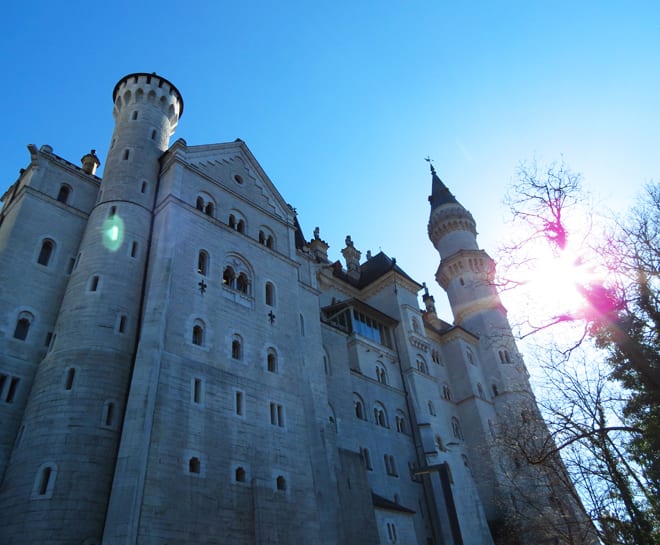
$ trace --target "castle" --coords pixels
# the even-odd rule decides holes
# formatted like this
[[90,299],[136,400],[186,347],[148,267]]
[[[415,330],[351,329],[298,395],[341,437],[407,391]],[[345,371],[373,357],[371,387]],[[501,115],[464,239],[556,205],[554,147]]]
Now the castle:
[[[170,141],[185,106],[177,87],[157,74],[135,73],[120,79],[113,92],[115,127],[101,179],[94,174],[100,162],[94,151],[84,156],[79,167],[54,154],[51,146],[28,146],[31,161],[1,199],[0,224],[0,541],[4,545],[196,545],[293,544],[318,545],[560,543],[566,526],[575,534],[582,524],[575,503],[558,496],[549,477],[522,463],[496,440],[498,429],[538,414],[526,371],[492,280],[494,261],[477,245],[475,221],[432,170],[428,235],[440,258],[436,279],[448,295],[455,324],[438,319],[429,291],[423,292],[424,310],[419,309],[418,294],[424,288],[383,252],[363,258],[349,236],[341,252],[346,263],[332,262],[318,228],[306,239],[292,207],[285,201],[243,141],[195,146]],[[520,483],[536,494],[538,505],[519,495]],[[547,520],[560,521],[563,529],[548,530]]]

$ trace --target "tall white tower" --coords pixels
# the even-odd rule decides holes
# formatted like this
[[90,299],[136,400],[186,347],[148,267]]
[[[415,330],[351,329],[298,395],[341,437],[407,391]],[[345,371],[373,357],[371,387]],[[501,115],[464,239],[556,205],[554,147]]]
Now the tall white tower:
[[102,533],[137,340],[151,231],[152,214],[160,167],[159,159],[166,149],[183,110],[183,101],[179,92],[168,80],[154,74],[136,73],[121,78],[113,93],[115,126],[97,202],[90,216],[60,310],[49,352],[39,366],[23,418],[21,435],[12,452],[0,495],[0,542],[6,545],[44,543],[61,544],[98,543]]

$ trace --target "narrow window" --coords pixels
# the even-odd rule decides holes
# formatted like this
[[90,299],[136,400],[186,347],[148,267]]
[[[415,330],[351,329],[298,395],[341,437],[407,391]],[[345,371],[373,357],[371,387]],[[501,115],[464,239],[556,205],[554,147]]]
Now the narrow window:
[[200,249],[198,256],[198,263],[197,272],[205,277],[207,275],[208,263],[208,255],[206,251]]
[[44,346],[48,347],[50,345],[53,335],[53,333],[52,332],[48,332],[45,339]]
[[276,373],[278,369],[277,368],[277,359],[276,355],[273,351],[269,351],[268,355],[267,356],[267,369],[269,372]]
[[4,386],[8,377],[8,376],[4,374],[0,374],[0,396],[2,395],[4,390]]
[[270,306],[274,306],[274,287],[272,283],[268,282],[267,282],[265,286],[265,299],[266,305]]
[[226,267],[223,273],[223,285],[227,286],[229,288],[234,288],[235,274],[232,268],[228,266],[229,267]]
[[148,184],[146,181],[143,181],[141,185],[141,187],[140,191],[142,194],[146,193],[146,191]]
[[154,140],[155,140],[157,135],[157,131],[154,129],[153,131],[152,129],[151,135],[151,139]]
[[67,267],[66,274],[69,275],[72,273],[75,265],[75,258],[70,258]]
[[73,386],[75,375],[75,368],[69,368],[66,373],[65,388],[67,390],[71,390]]
[[15,328],[14,334],[14,338],[21,340],[26,340],[31,325],[32,319],[32,315],[26,312],[21,312],[17,321]]
[[242,391],[236,391],[235,394],[235,414],[239,416],[243,416],[244,414],[244,395]]
[[284,420],[283,407],[281,404],[270,402],[270,421],[272,425],[280,427],[284,427]]
[[373,470],[370,454],[369,450],[365,447],[364,447],[360,449],[360,451],[361,455],[365,469],[369,470],[369,471]]
[[277,477],[276,482],[276,486],[278,491],[285,491],[287,487],[286,480],[283,476],[282,477],[281,475]]
[[436,413],[433,402],[430,399],[428,402],[428,410],[430,415],[435,416],[436,416]]
[[133,241],[131,246],[130,257],[134,258],[137,256],[138,244],[136,241]]
[[118,330],[119,333],[125,333],[127,324],[127,316],[125,315],[120,315],[119,319]]
[[201,466],[200,461],[198,457],[192,457],[189,459],[189,463],[188,465],[189,469],[189,473],[198,474],[200,473]]
[[232,229],[236,229],[236,220],[234,215],[232,214],[231,213],[228,220],[228,224]]
[[300,332],[301,336],[305,337],[305,329],[304,318],[302,314],[301,313],[299,317],[300,325]]
[[125,149],[123,153],[123,160],[128,160],[129,158],[130,151],[127,149]]
[[193,403],[197,404],[201,404],[202,390],[202,383],[201,379],[195,378],[193,381],[192,395],[192,399]]
[[48,490],[49,485],[52,472],[52,467],[47,466],[42,469],[39,479],[38,494],[42,496],[46,494]]
[[66,204],[68,200],[71,190],[71,188],[67,185],[63,185],[60,187],[57,198],[58,201]]
[[109,214],[109,217],[114,217],[116,214],[117,207],[115,206],[111,206]]
[[194,327],[193,325],[192,336],[192,344],[199,346],[203,346],[203,337],[204,331],[202,326],[200,325],[195,325]]
[[246,478],[246,472],[244,468],[242,467],[237,467],[235,470],[235,481],[238,482],[245,482]]
[[457,439],[463,440],[463,436],[460,424],[457,418],[453,417],[451,420],[451,424],[453,436]]
[[209,202],[210,203],[207,203],[204,211],[206,215],[213,217],[214,208],[213,203]]
[[272,236],[270,235],[269,235],[266,240],[266,247],[270,249],[273,249],[274,245],[274,240]]
[[110,427],[114,426],[114,403],[110,402],[106,402],[104,410],[104,419],[103,421],[105,426]]
[[495,396],[495,397],[499,395],[499,393],[497,385],[493,384],[492,383],[492,388],[493,396]]
[[204,202],[201,196],[196,199],[196,209],[200,211],[203,211],[204,209]]
[[82,254],[83,253],[78,253],[76,257],[74,265],[73,270],[76,270],[79,264]]
[[260,230],[259,232],[258,239],[260,244],[264,244],[265,246],[266,237],[264,231]]
[[12,377],[9,386],[5,399],[6,403],[13,403],[16,393],[20,379],[16,377]]
[[236,229],[238,233],[244,234],[245,232],[245,223],[243,219],[239,220],[236,226]]
[[52,240],[47,239],[42,242],[42,245],[40,251],[37,262],[41,265],[48,266],[51,259],[54,247],[54,244]]
[[132,114],[132,120],[137,120],[138,118],[138,111],[133,111]]
[[242,358],[242,349],[241,342],[239,338],[234,338],[232,341],[231,350],[232,358],[237,360],[241,360]]
[[89,291],[94,292],[96,292],[98,288],[99,281],[99,277],[98,275],[94,275],[91,279],[89,285]]
[[244,273],[240,273],[236,281],[236,286],[237,290],[246,295],[248,294],[249,286],[248,276]]

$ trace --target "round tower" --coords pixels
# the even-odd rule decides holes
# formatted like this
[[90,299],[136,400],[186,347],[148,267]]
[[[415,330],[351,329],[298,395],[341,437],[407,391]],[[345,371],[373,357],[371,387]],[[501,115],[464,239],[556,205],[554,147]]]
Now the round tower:
[[90,214],[87,225],[63,300],[49,351],[39,367],[24,416],[21,435],[14,448],[0,493],[0,542],[14,545],[40,543],[63,544],[100,542],[112,480],[137,338],[154,203],[160,167],[159,159],[167,148],[183,110],[183,101],[179,92],[169,81],[155,74],[137,73],[123,77],[113,90],[115,126],[96,205]]

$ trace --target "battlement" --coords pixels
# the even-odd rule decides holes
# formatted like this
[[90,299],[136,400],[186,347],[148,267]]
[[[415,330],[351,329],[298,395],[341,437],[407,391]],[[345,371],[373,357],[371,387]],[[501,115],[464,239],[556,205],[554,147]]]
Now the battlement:
[[125,105],[138,103],[143,101],[161,104],[167,114],[171,119],[174,115],[178,121],[182,115],[184,107],[183,99],[177,88],[168,80],[154,73],[133,73],[123,77],[116,85],[113,91],[113,101],[115,105],[115,114],[119,113]]

